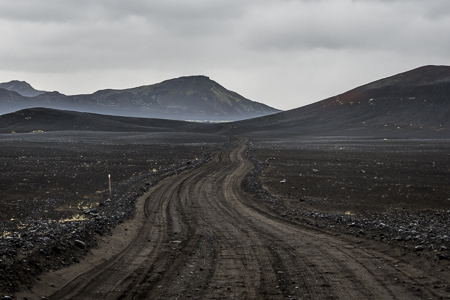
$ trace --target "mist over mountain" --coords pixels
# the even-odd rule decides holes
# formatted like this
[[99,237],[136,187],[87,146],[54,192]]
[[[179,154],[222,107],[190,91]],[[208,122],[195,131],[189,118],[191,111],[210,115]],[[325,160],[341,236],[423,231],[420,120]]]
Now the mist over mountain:
[[344,135],[367,136],[402,137],[416,136],[431,137],[450,137],[450,66],[424,66],[361,86],[346,92],[306,106],[272,115],[251,120],[237,121],[235,125],[242,134],[272,136],[330,135],[335,136]]
[[225,121],[246,119],[275,113],[280,111],[266,105],[247,99],[236,93],[227,89],[205,76],[189,76],[169,80],[156,84],[121,90],[106,89],[91,94],[67,96],[57,92],[44,92],[32,97],[25,97],[17,91],[18,95],[14,94],[12,90],[0,91],[0,113],[6,113],[26,108],[41,107],[115,115],[154,118],[160,118],[180,120],[208,120]]

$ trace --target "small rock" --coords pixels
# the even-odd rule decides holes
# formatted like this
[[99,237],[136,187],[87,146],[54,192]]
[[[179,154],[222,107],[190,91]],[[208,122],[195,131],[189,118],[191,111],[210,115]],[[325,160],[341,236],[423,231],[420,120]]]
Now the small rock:
[[425,248],[421,245],[419,245],[415,247],[414,250],[415,252],[419,251],[423,251],[424,249]]
[[80,240],[75,240],[74,243],[76,246],[80,248],[85,250],[86,248],[86,243]]
[[439,253],[441,252],[437,253],[437,256],[439,260],[446,260],[448,259],[448,255],[447,254]]

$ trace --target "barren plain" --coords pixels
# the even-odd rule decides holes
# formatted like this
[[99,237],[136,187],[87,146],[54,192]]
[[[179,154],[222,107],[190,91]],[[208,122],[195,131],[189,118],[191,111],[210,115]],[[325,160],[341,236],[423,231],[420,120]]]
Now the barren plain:
[[[450,193],[448,185],[450,160],[448,140],[391,139],[342,137],[300,138],[283,140],[247,138],[213,134],[78,132],[25,133],[1,135],[1,174],[2,228],[1,289],[4,296],[22,299],[337,299],[445,299],[450,297],[449,251]],[[107,173],[113,180],[113,196],[109,199]]]

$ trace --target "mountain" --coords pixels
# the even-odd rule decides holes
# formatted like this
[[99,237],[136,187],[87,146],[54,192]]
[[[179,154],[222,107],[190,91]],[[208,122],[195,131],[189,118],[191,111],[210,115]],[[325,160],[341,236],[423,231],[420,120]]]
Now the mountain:
[[79,96],[75,98],[78,103],[90,103],[94,102],[106,109],[114,108],[115,109],[119,108],[133,115],[148,116],[154,117],[159,116],[166,116],[177,119],[200,119],[231,120],[242,119],[275,113],[277,110],[260,103],[255,102],[247,99],[234,92],[228,90],[205,76],[190,76],[165,81],[158,84],[117,91],[118,90],[103,90],[87,96]]
[[[246,120],[237,121],[228,125],[230,135],[239,134],[244,136],[279,139],[306,136],[348,136],[373,138],[450,138],[450,66],[425,66],[379,80],[312,104],[292,110]],[[218,116],[223,118],[228,108],[247,113],[246,105],[255,104],[252,108],[261,106],[249,100],[244,101],[237,94],[230,92],[202,75],[175,79],[153,85],[124,90],[109,90],[99,91],[91,95],[66,96],[55,92],[42,94],[32,98],[24,97],[15,92],[0,89],[0,98],[2,102],[11,104],[23,101],[31,105],[38,102],[50,105],[74,105],[100,108],[104,111],[118,109],[126,112],[127,107],[140,107],[142,112],[147,116],[156,111],[165,114],[173,113],[170,109],[181,113],[190,108],[202,109],[201,114],[191,115],[197,117],[217,112],[221,112]],[[182,132],[195,125],[186,122],[174,123],[163,120],[140,119],[89,114],[35,108],[6,115],[0,116],[0,132],[30,132],[34,128],[48,130],[152,131],[162,127],[166,131],[170,130]],[[217,132],[221,125],[201,127],[208,132]]]
[[450,66],[425,66],[379,80],[332,97],[306,106],[272,115],[251,120],[236,122],[237,129],[240,133],[255,136],[290,137],[310,135],[353,136],[404,137],[450,137]]
[[16,92],[21,95],[27,97],[34,97],[41,94],[45,93],[45,91],[41,91],[34,89],[31,85],[24,81],[13,80],[13,81],[8,82],[4,83],[0,83],[0,89],[4,89],[10,91]]
[[116,115],[155,118],[159,118],[183,120],[210,120],[223,121],[237,120],[262,116],[275,113],[280,111],[266,105],[249,100],[234,92],[228,90],[214,81],[205,76],[189,76],[169,80],[156,84],[121,90],[115,90],[111,89],[98,91],[92,94],[67,96],[56,92],[46,92],[31,98],[18,98],[11,95],[0,95],[0,113],[12,112],[8,108],[14,106],[14,110],[35,107],[42,107]]

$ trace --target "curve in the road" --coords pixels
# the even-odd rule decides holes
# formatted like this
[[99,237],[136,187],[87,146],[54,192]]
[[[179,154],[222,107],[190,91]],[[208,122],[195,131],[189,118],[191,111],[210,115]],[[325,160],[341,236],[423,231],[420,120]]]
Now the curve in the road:
[[166,179],[150,190],[144,204],[145,215],[140,232],[126,249],[101,265],[79,276],[50,297],[52,299],[287,299],[415,299],[436,297],[433,290],[424,287],[420,292],[398,282],[412,282],[419,271],[409,266],[403,266],[393,259],[375,251],[362,248],[324,232],[288,221],[270,211],[241,190],[241,182],[252,166],[245,156],[246,147],[244,139],[236,139],[227,147],[217,152],[212,161],[203,166]]

